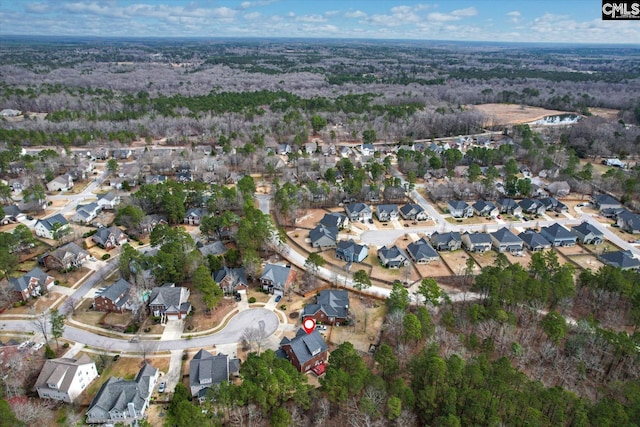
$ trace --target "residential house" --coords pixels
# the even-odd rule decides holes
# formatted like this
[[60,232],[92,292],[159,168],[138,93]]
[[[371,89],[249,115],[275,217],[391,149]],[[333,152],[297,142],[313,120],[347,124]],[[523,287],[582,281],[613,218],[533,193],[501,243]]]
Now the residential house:
[[624,211],[620,212],[617,216],[616,222],[622,231],[633,234],[637,234],[640,233],[640,215],[631,212],[625,209]]
[[133,152],[130,148],[126,148],[124,149],[116,149],[112,151],[112,157],[115,159],[122,160],[126,160],[133,156]]
[[522,209],[522,214],[536,215],[540,215],[546,212],[546,207],[540,200],[527,198],[520,201],[519,205]]
[[343,229],[348,227],[349,223],[349,218],[345,214],[337,212],[331,212],[333,213],[328,213],[323,216],[319,223],[325,226],[330,227],[336,227],[339,229]]
[[108,287],[94,297],[94,308],[96,311],[122,313],[132,308],[130,299],[131,285],[127,280],[120,278],[119,280]]
[[623,270],[640,270],[640,260],[634,257],[632,252],[628,250],[619,251],[605,252],[600,255],[600,260],[604,263],[611,266],[619,268]]
[[409,255],[414,262],[418,264],[426,264],[430,262],[439,260],[439,256],[435,249],[431,245],[425,237],[415,242],[410,243],[407,247],[407,251]]
[[195,244],[198,250],[205,258],[209,255],[214,255],[216,256],[223,255],[227,250],[226,246],[220,241],[215,241],[205,244],[199,241]]
[[87,224],[94,220],[100,213],[102,209],[96,202],[92,202],[85,205],[77,205],[75,214],[72,218],[72,220],[80,223]]
[[70,242],[50,252],[43,255],[40,259],[41,263],[49,269],[54,269],[62,271],[66,271],[81,267],[82,264],[88,260],[90,256],[89,252],[83,249],[74,242]]
[[461,248],[462,242],[461,237],[459,232],[434,232],[430,237],[430,241],[433,247],[438,251],[453,251],[457,250]]
[[102,209],[107,210],[113,210],[120,204],[121,198],[117,193],[113,191],[106,192],[108,193],[101,194],[97,196],[97,203]]
[[510,230],[504,227],[492,233],[491,234],[492,244],[494,249],[498,252],[509,252],[513,253],[515,252],[519,252],[523,250],[524,242]]
[[313,141],[314,142],[305,143],[304,146],[304,151],[305,153],[310,155],[316,153],[318,149],[318,145],[317,142]]
[[375,149],[372,143],[365,143],[360,145],[360,150],[363,156],[373,156],[375,152]]
[[85,354],[78,358],[64,358],[50,359],[46,360],[36,381],[35,388],[40,398],[45,399],[50,399],[69,403],[73,403],[76,398],[98,377],[97,369],[94,361]]
[[532,230],[527,230],[521,233],[517,236],[524,242],[524,246],[528,249],[533,252],[545,250],[550,249],[553,245],[542,235]]
[[492,242],[491,237],[488,233],[482,232],[476,232],[472,233],[466,232],[462,234],[461,239],[464,246],[467,251],[478,253],[482,253],[490,251],[492,247]]
[[71,189],[74,185],[72,177],[68,173],[57,177],[50,181],[46,184],[47,190],[50,192],[63,191],[67,191]]
[[606,159],[603,159],[601,163],[607,166],[611,166],[621,168],[625,168],[627,165],[619,159],[615,158],[610,158]]
[[206,214],[205,209],[197,208],[191,208],[186,211],[185,216],[183,222],[184,224],[193,225],[200,225],[202,219]]
[[476,215],[484,217],[496,217],[500,213],[499,209],[495,205],[495,204],[489,201],[479,200],[472,205],[474,211]]
[[248,288],[248,281],[246,275],[246,271],[244,267],[236,268],[225,267],[213,273],[213,281],[218,284],[225,294],[229,295],[238,292],[245,292]]
[[546,211],[554,211],[558,213],[567,212],[569,208],[565,204],[553,197],[547,197],[539,200],[545,207]]
[[148,184],[154,184],[163,183],[167,181],[168,177],[165,175],[152,174],[154,175],[146,175],[145,178],[145,183]]
[[576,246],[577,236],[568,230],[558,223],[555,223],[549,226],[541,228],[540,234],[548,240],[554,247],[561,246]]
[[376,206],[376,216],[380,222],[386,222],[398,219],[399,213],[397,205],[389,204],[384,204]]
[[378,258],[382,266],[386,268],[399,268],[409,264],[409,259],[405,252],[396,245],[390,247],[384,246],[378,249]]
[[46,218],[37,220],[35,227],[35,232],[37,236],[42,237],[49,239],[53,239],[57,236],[54,235],[58,233],[63,233],[70,229],[70,226],[66,219],[60,214],[56,214]]
[[105,227],[98,229],[94,235],[92,236],[92,240],[99,246],[104,249],[108,251],[127,242],[129,237],[121,230],[115,226]]
[[273,264],[267,263],[261,276],[260,281],[262,288],[272,294],[279,295],[283,295],[292,285],[295,281],[296,277],[296,271],[289,266],[285,266],[277,264]]
[[425,221],[429,219],[429,216],[422,206],[414,203],[407,203],[399,209],[401,217],[406,220],[421,221]]
[[312,248],[331,247],[335,247],[338,234],[338,228],[325,226],[319,223],[316,227],[309,232],[309,236]]
[[143,217],[139,225],[138,229],[140,233],[144,235],[146,234],[150,234],[157,225],[164,225],[168,224],[167,218],[165,215],[157,214],[147,215]]
[[448,210],[453,218],[468,218],[473,216],[474,209],[465,202],[460,200],[452,200],[448,202]]
[[336,247],[336,258],[350,263],[354,262],[359,263],[363,262],[368,256],[368,246],[355,243],[352,239],[346,240],[338,241]]
[[159,375],[159,371],[146,362],[133,381],[115,377],[109,378],[102,386],[90,404],[86,414],[86,424],[114,424],[121,422],[128,426],[143,418]]
[[29,297],[36,297],[42,294],[43,290],[48,290],[55,284],[55,278],[46,274],[40,268],[36,267],[30,271],[17,278],[10,278],[8,281],[9,290],[13,293],[14,297],[13,299],[19,301],[27,301]]
[[18,217],[22,216],[21,212],[17,205],[13,204],[14,205],[3,206],[4,213],[4,217],[0,221],[0,225],[14,224],[18,222]]
[[573,233],[577,235],[577,239],[580,243],[585,244],[591,244],[596,245],[604,243],[604,235],[602,231],[595,226],[590,223],[585,221],[579,225],[572,227]]
[[302,329],[299,329],[294,338],[290,339],[286,337],[282,339],[277,355],[289,360],[299,372],[305,373],[315,367],[326,363],[328,356],[328,347],[319,331],[315,330],[308,334]]
[[363,203],[353,203],[345,205],[345,212],[350,221],[359,221],[364,222],[372,218],[372,212],[371,208],[367,205]]
[[223,354],[214,355],[204,349],[200,349],[194,356],[190,362],[189,369],[189,380],[191,393],[193,397],[197,397],[201,402],[206,396],[207,389],[218,386],[224,382],[229,382],[231,375],[238,376],[239,374],[240,360],[236,358],[231,358],[227,355]]
[[159,287],[153,288],[149,299],[149,308],[153,316],[160,317],[163,323],[168,320],[179,320],[185,318],[191,310],[191,305],[188,301],[190,294],[189,289],[184,287],[177,287],[172,282]]
[[571,190],[569,183],[566,181],[555,181],[550,184],[546,187],[550,194],[559,197],[565,197],[569,195]]
[[601,211],[607,209],[618,209],[622,208],[622,204],[617,200],[611,196],[607,194],[600,194],[593,197],[592,201],[597,209]]
[[501,198],[496,201],[496,206],[498,207],[501,214],[507,214],[516,216],[520,216],[522,213],[522,209],[515,200],[508,198]]
[[626,211],[628,209],[624,208],[620,207],[621,208],[606,208],[599,211],[601,216],[605,217],[606,218],[612,218],[617,219],[618,215]]
[[303,323],[306,318],[312,318],[318,323],[332,325],[339,325],[347,323],[349,312],[349,298],[348,291],[344,290],[337,290],[331,289],[329,290],[323,290],[317,295],[315,304],[308,304],[304,307],[302,315]]

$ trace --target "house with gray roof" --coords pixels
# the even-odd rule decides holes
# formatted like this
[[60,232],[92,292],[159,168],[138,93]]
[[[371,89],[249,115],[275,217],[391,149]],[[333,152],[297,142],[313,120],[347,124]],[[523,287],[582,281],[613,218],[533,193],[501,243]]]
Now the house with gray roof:
[[398,219],[399,211],[397,205],[391,204],[382,204],[377,206],[376,207],[376,216],[380,222],[386,222]]
[[605,252],[600,255],[600,260],[604,263],[611,266],[619,268],[623,270],[640,270],[640,260],[634,257],[632,252],[628,250],[623,251],[619,251]]
[[592,197],[592,201],[596,208],[601,211],[607,209],[618,209],[622,208],[622,204],[618,200],[607,194],[599,194]]
[[86,413],[88,424],[113,424],[121,422],[127,425],[144,418],[144,414],[149,404],[150,398],[158,378],[159,371],[146,362],[133,381],[115,377],[109,378],[102,386],[92,401]]
[[9,279],[8,281],[9,291],[13,293],[14,297],[13,299],[19,301],[27,301],[29,297],[36,297],[41,295],[43,291],[48,290],[54,285],[55,278],[44,273],[40,268],[36,267],[19,277]]
[[46,360],[36,381],[35,388],[40,398],[56,400],[68,403],[73,403],[76,398],[99,376],[94,361],[85,354],[78,358],[64,358],[50,359]]
[[475,202],[472,206],[476,215],[484,217],[494,217],[499,214],[499,210],[493,202],[482,200],[478,200],[480,201]]
[[326,213],[321,220],[319,224],[329,227],[336,227],[339,229],[343,229],[348,227],[349,223],[349,218],[345,214],[338,212],[332,212],[330,213]]
[[384,246],[378,250],[378,258],[382,266],[386,268],[399,268],[409,264],[409,259],[405,252],[396,245],[390,247]]
[[67,191],[72,188],[73,188],[74,184],[72,177],[68,174],[58,176],[51,181],[46,184],[47,189],[49,192],[62,191]]
[[153,315],[160,318],[163,323],[168,320],[177,320],[185,318],[191,310],[191,305],[188,301],[190,294],[189,289],[184,287],[177,287],[172,282],[159,287],[153,288],[149,299],[149,307]]
[[508,198],[501,198],[496,201],[496,205],[498,208],[501,214],[506,214],[518,216],[522,214],[522,209],[515,200]]
[[528,230],[521,232],[518,236],[524,243],[524,244],[529,250],[533,252],[545,250],[549,249],[553,246],[546,238],[539,233],[532,230]]
[[346,323],[349,313],[349,296],[347,290],[338,290],[331,289],[320,291],[314,304],[308,304],[304,307],[302,315],[303,321],[310,316],[318,323],[333,325],[338,325]]
[[56,237],[54,235],[56,230],[56,226],[60,233],[70,229],[70,226],[67,220],[60,214],[56,214],[47,218],[39,219],[36,223],[34,227],[36,235],[42,237],[49,239],[53,239]]
[[327,362],[328,356],[328,347],[319,331],[315,330],[308,334],[302,329],[299,329],[294,338],[290,339],[286,337],[281,340],[279,350],[276,355],[283,357],[289,360],[299,372],[303,373],[307,372],[316,366]]
[[363,262],[368,256],[368,246],[355,243],[352,239],[347,240],[342,240],[337,242],[336,251],[336,258],[350,263],[354,262],[359,263]]
[[555,223],[549,226],[541,228],[540,234],[548,240],[554,247],[561,246],[576,246],[577,236],[568,230],[558,223]]
[[616,222],[620,229],[628,233],[632,234],[636,234],[640,233],[640,215],[631,212],[625,209],[617,215]]
[[121,230],[115,226],[110,227],[103,227],[97,230],[92,237],[92,240],[99,246],[104,249],[108,251],[127,242],[129,237]]
[[604,243],[604,233],[595,226],[590,223],[585,221],[579,225],[572,228],[573,233],[577,235],[577,239],[580,243],[585,244],[591,244],[596,245]]
[[448,210],[452,217],[457,218],[468,218],[473,216],[474,209],[465,202],[460,200],[452,200],[448,202]]
[[462,244],[460,233],[451,231],[452,232],[434,232],[429,238],[432,246],[438,251],[454,251],[460,249]]
[[190,362],[189,369],[189,378],[191,394],[195,397],[202,401],[206,396],[207,389],[218,386],[224,382],[229,382],[231,375],[238,376],[239,374],[240,361],[236,358],[231,358],[227,355],[223,354],[213,355],[207,351],[201,348],[194,356]]
[[402,218],[406,220],[421,221],[425,221],[429,219],[429,216],[422,206],[414,203],[407,203],[400,208],[399,211]]
[[183,221],[184,224],[191,225],[200,225],[203,218],[206,214],[205,210],[201,208],[191,208],[186,211]]
[[567,181],[555,181],[550,184],[546,187],[549,192],[553,195],[560,197],[565,197],[570,194],[571,188]]
[[363,203],[357,203],[345,204],[345,212],[350,221],[357,221],[364,222],[372,218],[372,212],[371,208],[367,205]]
[[417,241],[410,243],[407,247],[407,251],[409,255],[414,262],[418,264],[426,264],[430,262],[439,260],[440,257],[436,251],[431,245],[426,238],[423,237]]
[[96,202],[92,202],[84,205],[77,205],[76,212],[72,218],[72,220],[80,223],[87,224],[94,220],[100,213],[102,209]]
[[263,289],[274,295],[283,295],[291,286],[295,282],[296,276],[296,271],[291,268],[292,267],[276,264],[267,263],[260,278],[260,282]]
[[498,252],[509,252],[513,253],[515,252],[519,252],[523,250],[524,242],[510,230],[504,227],[490,234],[491,236],[493,248]]
[[108,192],[97,196],[97,203],[102,209],[107,210],[113,210],[120,204],[121,198],[117,193],[113,191]]
[[246,275],[246,271],[244,267],[236,268],[231,268],[224,266],[223,268],[213,273],[213,281],[218,284],[225,294],[232,294],[241,291],[246,291],[248,288],[248,281]]
[[0,225],[14,224],[18,222],[18,217],[22,215],[20,210],[17,205],[13,204],[14,205],[8,205],[2,207],[4,211],[4,217],[0,219]]
[[476,232],[472,233],[466,232],[462,234],[461,239],[464,246],[467,251],[478,253],[482,253],[490,251],[492,247],[492,242],[491,237],[488,233],[482,232]]
[[339,229],[336,227],[326,226],[322,224],[318,224],[314,229],[310,230],[309,235],[310,241],[313,248],[331,247],[335,247]]
[[40,259],[43,264],[49,269],[54,269],[62,271],[79,268],[83,263],[87,261],[90,255],[89,252],[83,249],[74,242],[70,242],[56,249],[49,253],[43,255]]
[[131,285],[127,280],[120,278],[119,280],[108,287],[94,297],[94,309],[98,311],[108,312],[123,313],[132,308],[130,297]]
[[521,208],[523,213],[533,215],[538,215],[542,214],[546,211],[546,207],[540,200],[527,198],[522,200],[518,203]]

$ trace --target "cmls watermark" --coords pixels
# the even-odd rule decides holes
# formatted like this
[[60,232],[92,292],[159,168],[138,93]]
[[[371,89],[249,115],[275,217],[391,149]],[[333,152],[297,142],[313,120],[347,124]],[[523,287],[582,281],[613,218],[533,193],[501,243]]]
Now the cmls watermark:
[[640,20],[640,1],[612,1],[602,0],[602,20]]

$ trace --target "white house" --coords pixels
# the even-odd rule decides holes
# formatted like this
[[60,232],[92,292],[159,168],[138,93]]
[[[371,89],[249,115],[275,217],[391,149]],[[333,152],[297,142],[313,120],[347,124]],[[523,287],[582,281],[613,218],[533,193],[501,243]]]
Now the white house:
[[36,223],[34,228],[37,236],[42,237],[49,239],[53,239],[55,238],[54,234],[56,226],[56,224],[60,224],[58,227],[59,230],[67,229],[70,227],[66,219],[60,214],[56,214],[47,218],[39,219]]
[[86,355],[83,355],[79,358],[62,358],[46,360],[36,383],[35,387],[40,398],[46,398],[71,403],[98,377],[95,362]]
[[72,178],[69,174],[65,174],[57,177],[52,180],[46,184],[47,190],[51,192],[58,191],[66,191],[73,188],[74,184]]
[[98,195],[97,204],[103,209],[108,210],[112,210],[117,207],[121,200],[120,196],[113,192],[114,191],[110,191],[104,194]]

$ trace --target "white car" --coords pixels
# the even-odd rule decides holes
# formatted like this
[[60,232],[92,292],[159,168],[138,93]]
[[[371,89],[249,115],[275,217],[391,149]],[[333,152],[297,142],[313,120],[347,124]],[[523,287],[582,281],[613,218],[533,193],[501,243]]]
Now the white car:
[[28,346],[30,342],[29,341],[25,341],[23,342],[19,345],[17,346],[18,350],[22,350],[28,347]]
[[32,348],[32,352],[35,352],[42,348],[45,344],[44,342],[41,342],[37,344]]

